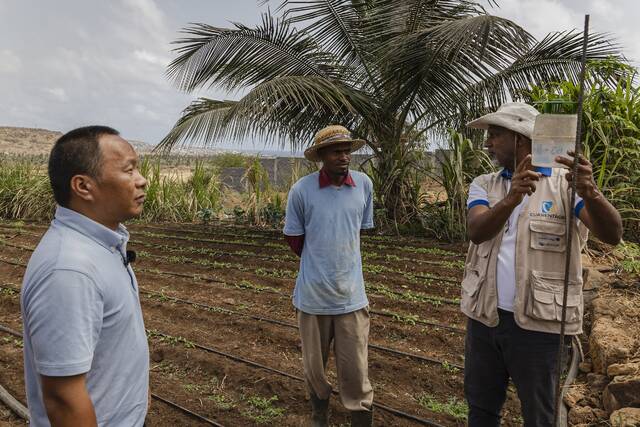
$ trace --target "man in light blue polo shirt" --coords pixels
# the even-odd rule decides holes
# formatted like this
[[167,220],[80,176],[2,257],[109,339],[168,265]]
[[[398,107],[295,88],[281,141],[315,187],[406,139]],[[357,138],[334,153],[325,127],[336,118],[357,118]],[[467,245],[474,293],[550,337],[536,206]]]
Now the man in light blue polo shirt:
[[130,235],[121,223],[142,213],[146,182],[137,169],[137,156],[131,145],[119,136],[117,131],[107,127],[92,126],[74,130],[62,136],[54,145],[49,160],[49,174],[54,196],[58,205],[53,222],[31,257],[24,277],[21,295],[24,335],[24,359],[27,396],[32,425],[37,427],[58,426],[143,426],[148,406],[148,348],[138,294],[138,286],[125,249]]
[[300,268],[294,292],[293,302],[298,311],[298,320],[302,344],[304,372],[312,403],[312,422],[314,427],[328,426],[328,406],[332,388],[325,374],[331,342],[334,346],[341,402],[352,414],[352,426],[372,426],[373,390],[369,381],[367,355],[369,327],[368,302],[365,292],[360,251],[360,230],[373,228],[373,192],[371,180],[364,173],[349,171],[350,154],[364,145],[364,141],[352,139],[347,129],[341,126],[330,126],[317,132],[314,145],[305,151],[306,159],[323,162],[322,170],[302,178],[291,188],[288,198],[284,233],[294,252],[301,256]]

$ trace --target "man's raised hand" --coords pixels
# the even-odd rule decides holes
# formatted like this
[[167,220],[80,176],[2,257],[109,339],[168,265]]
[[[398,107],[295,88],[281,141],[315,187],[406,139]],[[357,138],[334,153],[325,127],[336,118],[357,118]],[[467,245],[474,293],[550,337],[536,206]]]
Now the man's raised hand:
[[532,170],[531,169],[531,155],[527,155],[518,165],[512,177],[511,186],[509,192],[505,198],[505,201],[514,208],[521,203],[525,195],[531,195],[536,189],[536,183],[534,183],[540,179],[541,174]]
[[[576,193],[582,198],[586,200],[591,200],[600,197],[601,195],[597,188],[593,175],[592,165],[584,156],[580,155],[578,157],[578,163],[576,183]],[[565,176],[568,182],[571,183],[573,179],[573,170],[574,162],[576,157],[574,151],[569,151],[567,154],[572,158],[569,158],[560,156],[556,157],[555,161],[568,167],[570,171]]]

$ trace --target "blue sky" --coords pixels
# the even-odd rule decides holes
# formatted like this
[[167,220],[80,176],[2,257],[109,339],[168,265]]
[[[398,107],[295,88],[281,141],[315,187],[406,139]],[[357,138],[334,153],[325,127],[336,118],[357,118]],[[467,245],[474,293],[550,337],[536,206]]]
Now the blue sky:
[[[259,7],[257,0],[60,0],[54,1],[32,0],[0,0],[0,125],[34,127],[66,131],[78,126],[99,123],[117,127],[125,137],[155,144],[166,134],[190,100],[199,95],[215,98],[234,98],[238,94],[228,94],[215,90],[189,95],[180,92],[168,82],[164,75],[166,65],[173,57],[170,42],[179,36],[179,30],[192,22],[202,22],[217,26],[230,26],[232,21],[252,25],[256,23],[267,6]],[[592,24],[595,30],[613,33],[625,47],[625,54],[637,65],[640,60],[640,9],[636,0],[500,0],[500,9],[490,8],[491,13],[512,19],[539,38],[550,31],[582,27],[584,13],[592,13]],[[262,149],[262,143],[247,141],[242,147]],[[219,147],[234,147],[229,141],[219,141]],[[272,1],[268,4],[275,10],[280,1]]]

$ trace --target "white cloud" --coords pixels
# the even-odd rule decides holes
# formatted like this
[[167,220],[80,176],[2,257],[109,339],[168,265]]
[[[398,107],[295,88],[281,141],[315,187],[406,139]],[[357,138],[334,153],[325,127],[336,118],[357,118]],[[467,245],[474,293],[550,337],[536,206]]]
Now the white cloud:
[[146,50],[137,49],[133,53],[134,58],[140,61],[159,66],[165,68],[170,61],[170,59],[155,54]]
[[7,49],[2,49],[4,50],[0,50],[0,73],[12,74],[20,72],[22,68],[22,62],[20,58],[11,50]]
[[153,45],[162,48],[170,41],[170,33],[167,26],[164,14],[153,0],[121,0],[125,7],[119,11],[123,21],[127,27],[122,29],[126,35],[134,35],[132,41],[145,45]]
[[68,97],[66,92],[63,88],[59,87],[56,87],[52,88],[45,88],[44,91],[50,95],[56,100],[62,102],[66,102],[68,101]]
[[160,119],[160,117],[156,112],[151,110],[145,106],[141,104],[135,104],[133,110],[134,114],[149,120],[156,121]]
[[624,55],[636,65],[640,62],[640,26],[634,24],[640,21],[640,8],[637,0],[498,0],[499,8],[492,7],[488,4],[488,0],[482,0],[489,13],[511,19],[531,33],[539,40],[550,32],[573,30],[582,31],[584,23],[584,14],[590,14],[590,28],[591,32],[607,33],[621,44]]
[[554,0],[503,0],[499,2],[499,8],[488,7],[489,13],[511,19],[524,28],[538,39],[542,38],[550,32],[569,30],[577,27],[577,22],[579,22],[579,15],[565,4]]
[[[192,22],[202,22],[217,26],[230,26],[229,22],[239,22],[251,26],[260,20],[260,11],[265,11],[268,6],[258,9],[256,0],[192,0],[188,1],[164,0],[63,0],[48,2],[0,0],[0,95],[0,121],[4,124],[20,126],[40,126],[58,130],[66,130],[89,123],[104,123],[120,129],[127,138],[155,143],[165,135],[195,95],[200,95],[218,99],[241,96],[243,92],[229,94],[217,89],[204,89],[192,95],[182,93],[165,78],[166,66],[175,55],[171,41],[183,37],[178,31]],[[611,32],[620,39],[629,57],[640,61],[640,9],[636,0],[499,0],[500,8],[486,7],[490,13],[512,19],[539,38],[551,31],[581,28],[584,13],[591,12],[595,31]]]

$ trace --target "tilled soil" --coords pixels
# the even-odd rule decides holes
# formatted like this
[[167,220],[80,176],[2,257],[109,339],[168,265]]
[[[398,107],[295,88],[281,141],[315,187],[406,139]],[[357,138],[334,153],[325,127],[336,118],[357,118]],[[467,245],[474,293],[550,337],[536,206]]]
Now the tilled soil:
[[[149,337],[151,357],[151,392],[226,426],[272,425],[285,426],[304,426],[310,411],[304,384],[283,374],[302,378],[302,364],[294,310],[289,299],[294,286],[297,262],[279,239],[279,232],[241,228],[137,224],[130,227],[132,241],[128,247],[139,254],[134,266],[141,290],[141,304]],[[464,329],[464,318],[455,303],[459,291],[456,284],[414,277],[420,275],[451,279],[461,279],[460,260],[464,259],[462,246],[420,239],[363,237],[363,254],[371,313],[370,343],[407,353],[436,359],[436,363],[370,348],[369,353],[370,378],[375,389],[375,401],[420,418],[447,426],[464,425],[464,418],[455,418],[454,403],[463,401],[463,372],[456,365],[463,365],[464,338],[461,333],[426,325],[423,320]],[[0,383],[21,401],[25,402],[21,341],[0,333]],[[31,253],[25,248],[34,248],[47,224],[29,224],[19,228],[0,224],[0,237],[4,243],[1,259],[26,263]],[[148,426],[207,425],[154,398],[149,412]],[[17,293],[0,289],[0,324],[16,330],[22,330]],[[0,285],[20,287],[24,268],[0,262]],[[375,415],[375,425],[395,426],[420,425],[377,408]],[[335,395],[331,403],[332,425],[348,425],[348,415]],[[505,411],[505,425],[518,425],[517,403],[511,392]],[[21,425],[19,420],[0,410],[0,424]],[[329,363],[329,377],[335,381],[334,363]],[[224,354],[214,354],[196,346],[202,346]],[[229,243],[197,241],[192,239],[224,241]],[[249,316],[261,316],[268,321],[255,320]],[[374,314],[381,312],[395,313],[397,316]],[[277,325],[268,319],[286,323]],[[431,251],[434,247],[448,252]]]

